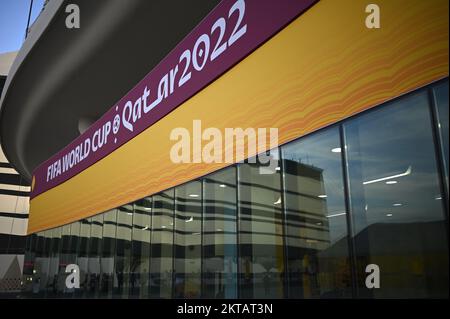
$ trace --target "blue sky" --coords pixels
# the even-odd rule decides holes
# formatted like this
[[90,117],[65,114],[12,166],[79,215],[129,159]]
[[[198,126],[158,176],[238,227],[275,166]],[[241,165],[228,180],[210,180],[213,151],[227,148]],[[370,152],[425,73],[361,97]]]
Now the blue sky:
[[[19,50],[24,40],[25,32],[31,0],[0,0],[0,53],[15,51]],[[35,20],[42,8],[44,0],[33,0],[33,6],[30,24]]]

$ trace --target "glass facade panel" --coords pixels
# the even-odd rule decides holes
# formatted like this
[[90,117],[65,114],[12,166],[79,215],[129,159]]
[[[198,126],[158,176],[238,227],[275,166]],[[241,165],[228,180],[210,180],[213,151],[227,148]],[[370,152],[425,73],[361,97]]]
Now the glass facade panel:
[[[388,103],[286,144],[270,154],[277,164],[276,170],[258,163],[253,158],[168,190],[86,219],[30,235],[26,241],[23,290],[25,297],[72,298],[321,298],[448,298],[448,99],[448,79],[406,95]],[[66,265],[76,263],[80,269],[80,289],[66,289]],[[381,285],[379,289],[367,289],[367,265],[378,266]]]
[[446,185],[447,195],[448,197],[449,180],[448,176],[449,172],[449,84],[448,79],[440,84],[434,87],[433,91],[435,100],[437,117],[437,122],[438,130],[440,141],[443,157],[444,167],[446,179],[445,183]]
[[101,250],[101,254],[100,267],[101,271],[100,296],[103,298],[111,298],[113,293],[114,274],[115,256],[116,239],[117,221],[117,209],[113,209],[103,214],[102,244]]
[[88,291],[87,298],[94,298],[99,297],[100,287],[100,276],[101,268],[100,264],[102,243],[103,218],[103,214],[92,217],[88,219],[91,225],[91,230],[89,244],[88,270],[89,272],[88,287]]
[[150,279],[149,283],[150,297],[155,298],[172,298],[173,266],[173,247],[174,225],[174,189],[153,196],[153,205],[151,223],[151,248],[150,271]]
[[62,226],[61,232],[61,244],[59,261],[58,270],[58,275],[55,282],[56,286],[56,290],[58,297],[63,298],[68,298],[69,296],[67,295],[68,291],[66,288],[65,281],[67,275],[65,271],[66,266],[70,263],[70,239],[71,237],[70,232],[71,224]]
[[47,284],[47,298],[57,297],[58,293],[58,278],[60,263],[60,256],[62,240],[61,239],[62,233],[62,229],[63,228],[59,227],[52,230],[52,241],[50,249],[50,257],[49,272]]
[[127,204],[117,209],[117,219],[116,242],[115,271],[113,298],[127,298],[129,290],[131,255],[132,226],[133,214],[133,208],[132,204]]
[[179,186],[175,190],[175,250],[174,271],[175,269],[174,298],[199,298],[201,293],[201,230],[202,196],[202,189],[201,182],[194,181],[187,184]]
[[210,175],[203,179],[204,190],[203,237],[203,298],[237,298],[237,250],[236,239],[237,235],[236,228],[237,213],[236,188],[236,169],[234,166],[214,174]]
[[88,288],[88,252],[90,233],[90,222],[86,219],[80,220],[80,234],[78,242],[77,254],[77,258],[76,263],[79,267],[80,271],[80,289],[75,292],[75,297],[80,298],[86,296]]
[[344,185],[339,128],[336,127],[288,144],[282,148],[285,202],[287,267],[288,275],[288,292],[290,298],[315,298],[326,297],[331,298],[351,296],[351,285],[345,201],[344,194]]
[[240,267],[239,271],[240,279],[240,298],[282,298],[284,294],[284,257],[283,236],[281,179],[279,168],[269,173],[258,164],[246,163],[238,166],[239,190],[239,235]]
[[49,230],[43,231],[43,247],[39,265],[40,273],[40,279],[39,277],[40,285],[40,294],[43,298],[46,296],[47,289],[47,285],[49,280],[49,276],[50,256],[51,252],[50,250],[53,233],[53,230]]
[[31,296],[33,284],[32,279],[33,281],[33,269],[35,257],[35,250],[33,245],[36,240],[36,234],[32,234],[27,236],[23,270],[23,282],[22,291],[26,297]]
[[35,257],[33,265],[33,270],[32,285],[32,292],[34,297],[43,297],[42,287],[41,287],[43,263],[44,243],[45,239],[44,232],[38,232],[36,235],[34,242],[35,242],[34,246],[35,252]]
[[[81,224],[80,221],[77,221],[71,224],[70,225],[70,237],[69,248],[67,256],[66,264],[64,266],[63,271],[65,272],[65,269],[67,265],[71,264],[75,264],[77,260],[77,251],[80,233],[80,228]],[[73,297],[75,292],[75,288],[67,288],[66,285],[66,279],[69,274],[65,273],[64,282],[63,282],[66,293],[66,298],[68,298]]]
[[[345,129],[353,224],[353,234],[358,262],[357,267],[359,275],[359,295],[363,297],[388,298],[402,297],[407,298],[448,297],[448,249],[442,197],[437,169],[436,152],[433,139],[427,92],[424,90],[398,100],[383,108],[369,112],[345,124]],[[382,281],[381,288],[368,290],[365,286],[365,267],[369,264],[377,264],[380,270]]]
[[151,196],[134,202],[133,228],[132,231],[132,250],[130,272],[130,298],[147,298],[149,291],[148,287],[150,260],[150,234],[151,220],[152,200]]

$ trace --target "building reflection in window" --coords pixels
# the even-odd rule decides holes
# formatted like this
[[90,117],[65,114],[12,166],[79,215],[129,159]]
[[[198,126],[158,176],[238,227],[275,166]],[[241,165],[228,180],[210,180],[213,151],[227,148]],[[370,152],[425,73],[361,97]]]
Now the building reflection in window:
[[283,230],[280,185],[281,181],[279,169],[268,172],[258,164],[247,164],[238,165],[239,189],[239,219],[240,279],[240,298],[282,298],[284,294],[284,265]]
[[133,217],[132,240],[132,251],[129,282],[130,288],[130,298],[148,298],[148,289],[150,258],[150,233],[151,221],[152,199],[150,196],[137,201],[133,204],[134,210]]
[[67,275],[65,271],[66,267],[70,262],[70,257],[71,249],[70,245],[71,233],[71,224],[67,224],[62,226],[61,233],[61,242],[60,255],[58,269],[58,275],[55,283],[58,296],[62,298],[68,298],[71,297],[67,294],[70,292],[66,289],[65,280]]
[[344,183],[339,128],[332,128],[297,141],[292,142],[282,147],[286,220],[286,242],[287,248],[288,290],[290,298],[317,298],[324,297],[331,298],[351,296],[351,283],[349,263],[346,211],[344,196]]
[[89,243],[89,250],[88,269],[89,271],[88,298],[94,298],[99,297],[100,287],[100,263],[102,243],[103,221],[103,213],[89,218],[91,226],[91,231]]
[[22,291],[25,296],[30,296],[32,292],[33,280],[33,271],[35,258],[35,254],[34,243],[35,245],[37,234],[32,234],[27,236],[23,270],[23,282]]
[[114,292],[113,297],[116,298],[127,298],[129,289],[129,279],[131,259],[131,245],[133,210],[132,204],[128,204],[118,208],[117,213],[116,247],[115,266]]
[[67,259],[65,261],[65,265],[62,270],[64,271],[63,282],[64,287],[66,296],[64,298],[69,298],[73,297],[75,292],[75,288],[68,288],[66,285],[66,279],[69,274],[65,272],[66,266],[70,264],[75,264],[77,259],[77,251],[80,233],[80,228],[81,224],[79,220],[70,224],[70,231],[69,246],[67,255]]
[[155,298],[172,298],[173,257],[174,203],[174,189],[172,189],[153,196],[153,203],[151,223],[151,250],[149,287],[150,291],[150,297]]
[[37,275],[38,273],[39,287],[39,292],[40,296],[45,297],[46,295],[47,285],[49,278],[49,273],[50,253],[51,255],[50,249],[53,232],[51,228],[50,230],[46,230],[42,232],[42,249],[40,253],[40,257],[38,259],[38,270]]
[[236,234],[236,219],[237,215],[236,200],[236,169],[234,166],[208,176],[203,179],[204,195],[203,201],[204,205],[203,222],[203,298],[237,298],[237,257]]
[[42,297],[42,291],[41,287],[43,262],[44,243],[45,239],[44,232],[38,232],[34,238],[33,243],[34,241],[33,249],[34,247],[35,257],[33,265],[33,277],[31,278],[32,284],[32,292],[34,297]]
[[448,176],[449,172],[449,84],[448,79],[433,88],[434,97],[435,99],[438,131],[443,158],[446,179],[445,184],[447,191],[447,195],[448,197],[449,180]]
[[78,243],[77,255],[77,259],[76,263],[79,267],[80,271],[80,289],[76,289],[75,296],[77,298],[81,298],[86,296],[88,284],[88,248],[90,233],[90,222],[86,219],[80,220],[80,237]]
[[[433,139],[427,92],[424,90],[396,101],[380,109],[375,110],[350,121],[345,126],[348,155],[348,166],[356,251],[358,261],[360,296],[365,297],[372,295],[376,298],[393,298],[401,296],[405,298],[448,297],[448,248],[443,206]],[[379,265],[382,281],[381,288],[369,290],[365,287],[365,266],[372,263]]]
[[100,267],[101,272],[99,280],[100,280],[100,296],[103,298],[111,298],[113,292],[115,256],[116,239],[117,221],[117,209],[113,209],[108,211],[103,214],[102,238],[101,257],[101,262]]
[[50,230],[52,233],[52,237],[49,254],[49,268],[47,281],[46,296],[48,298],[53,298],[57,297],[57,289],[58,275],[60,260],[61,238],[61,226]]
[[201,233],[202,191],[201,182],[194,181],[180,186],[175,189],[175,197],[176,201],[175,210],[175,257],[174,268],[175,272],[174,293],[174,298],[199,298],[201,291]]

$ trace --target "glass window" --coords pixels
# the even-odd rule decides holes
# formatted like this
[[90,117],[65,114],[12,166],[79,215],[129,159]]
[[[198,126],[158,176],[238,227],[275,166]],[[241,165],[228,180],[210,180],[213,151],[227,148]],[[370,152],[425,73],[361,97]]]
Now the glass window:
[[268,173],[258,164],[246,163],[238,166],[239,188],[239,213],[240,287],[240,298],[282,298],[284,294],[284,260],[283,231],[280,184],[281,180],[279,169]]
[[40,247],[39,256],[36,260],[36,284],[40,283],[39,284],[39,297],[45,297],[46,293],[48,278],[49,266],[50,258],[50,248],[52,236],[52,230],[46,230],[41,233],[41,240]]
[[103,224],[103,213],[92,217],[88,219],[91,225],[91,230],[89,244],[89,250],[88,269],[89,273],[88,286],[88,291],[87,298],[94,298],[99,296],[100,288],[100,275],[101,269],[100,262],[103,234],[102,236]]
[[343,169],[341,158],[341,150],[339,128],[332,128],[288,144],[282,148],[286,220],[286,232],[288,283],[288,293],[290,298],[335,298],[347,296],[351,296],[351,280],[350,275],[345,201],[344,196]]
[[57,288],[59,269],[60,263],[61,241],[62,231],[62,227],[57,227],[52,230],[52,241],[50,251],[50,258],[49,273],[47,283],[47,297],[52,298],[57,297],[58,293]]
[[149,285],[150,293],[150,297],[155,298],[171,298],[172,294],[173,258],[174,200],[174,190],[172,189],[153,196],[153,205],[151,223],[151,248],[150,271],[150,280]]
[[37,234],[32,234],[27,236],[23,270],[23,281],[22,292],[25,296],[29,296],[31,294],[32,290],[33,267],[34,263],[35,255],[34,248],[34,242]]
[[117,219],[117,209],[113,209],[103,214],[102,245],[101,251],[100,270],[101,273],[100,278],[100,296],[103,298],[112,298],[113,291],[114,275],[115,253],[116,241]]
[[446,178],[446,183],[447,193],[448,195],[449,180],[448,182],[449,166],[449,83],[447,79],[446,81],[434,87],[434,94],[435,100],[438,125],[438,131],[439,133],[443,156],[444,167]]
[[202,195],[202,189],[200,181],[195,181],[180,186],[175,189],[176,208],[175,213],[175,261],[174,265],[175,271],[174,294],[175,298],[199,298],[201,293],[201,215],[202,207],[201,203]]
[[115,270],[114,291],[113,298],[128,298],[131,251],[133,209],[132,204],[127,204],[117,209],[117,219],[116,242]]
[[[77,251],[78,244],[80,233],[80,227],[81,223],[79,221],[73,222],[75,223],[70,224],[70,238],[69,247],[65,264],[63,268],[64,272],[67,265],[76,263]],[[67,277],[70,274],[66,273],[65,272],[64,283],[64,288],[66,292],[67,296],[67,298],[72,297],[73,297],[76,289],[74,288],[67,288],[65,281]]]
[[237,298],[237,257],[236,234],[236,218],[237,212],[236,203],[236,167],[231,167],[214,174],[210,175],[203,179],[204,187],[203,243],[203,298]]
[[77,255],[77,259],[76,263],[79,267],[80,271],[80,289],[76,290],[75,296],[79,298],[86,296],[88,287],[88,252],[90,233],[90,224],[87,218],[80,221],[80,234],[78,242]]
[[[448,253],[446,227],[439,183],[427,94],[425,90],[406,97],[354,119],[345,124],[345,128],[352,215],[354,229],[353,233],[356,249],[359,295],[363,297],[372,296],[376,298],[409,298],[448,297]],[[379,289],[367,289],[365,285],[366,274],[365,267],[369,264],[375,264],[379,267],[381,285]]]
[[57,277],[54,283],[56,286],[56,292],[59,298],[67,298],[68,289],[67,291],[65,281],[67,275],[65,271],[66,266],[70,263],[70,230],[71,226],[72,225],[68,224],[61,227],[61,247],[59,251],[59,257],[58,272]]
[[150,232],[151,220],[152,200],[151,196],[137,201],[134,204],[132,239],[132,253],[130,271],[130,298],[148,298],[148,288],[150,259],[149,255],[150,251]]
[[41,290],[42,270],[42,261],[44,250],[44,242],[45,238],[44,236],[44,232],[37,232],[33,241],[34,245],[34,249],[35,255],[33,266],[33,276],[30,281],[32,282],[32,292],[34,297],[44,297]]

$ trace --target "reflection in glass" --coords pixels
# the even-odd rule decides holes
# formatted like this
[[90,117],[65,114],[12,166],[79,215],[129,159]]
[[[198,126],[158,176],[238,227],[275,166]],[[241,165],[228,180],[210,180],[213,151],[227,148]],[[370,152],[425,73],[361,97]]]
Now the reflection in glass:
[[134,208],[133,219],[132,240],[132,253],[130,269],[130,278],[129,282],[130,288],[130,298],[148,298],[148,293],[150,257],[150,232],[151,220],[152,200],[151,196],[137,201],[133,204]]
[[285,197],[286,223],[287,266],[288,272],[288,293],[290,298],[333,298],[351,296],[351,284],[348,253],[348,242],[340,141],[339,128],[333,128],[288,144],[282,147],[282,151]]
[[50,256],[50,248],[52,236],[52,230],[46,230],[41,232],[39,238],[38,251],[36,260],[35,265],[35,283],[37,287],[38,291],[39,297],[45,297],[47,285],[49,268]]
[[118,208],[117,213],[116,247],[115,264],[114,292],[113,295],[114,298],[128,298],[130,273],[131,253],[131,244],[133,212],[133,208],[131,204],[127,204]]
[[449,173],[449,83],[447,79],[446,81],[433,88],[434,94],[436,107],[438,132],[441,144],[446,180],[447,195],[448,195],[449,181],[448,175]]
[[[348,167],[355,243],[359,274],[359,296],[367,297],[372,293],[375,298],[401,297],[406,298],[448,297],[448,250],[442,198],[438,179],[434,144],[426,90],[406,97],[382,108],[375,110],[350,121],[345,126],[345,131],[348,153]],[[372,263],[377,264],[381,270],[382,278],[381,288],[369,291],[365,286],[365,266]]]
[[80,234],[78,242],[77,254],[77,258],[76,263],[79,267],[80,271],[80,289],[76,289],[75,295],[78,299],[86,296],[88,287],[88,252],[90,233],[90,222],[86,219],[80,220]]
[[116,233],[117,225],[116,221],[117,217],[117,209],[113,209],[108,211],[103,214],[102,245],[101,249],[100,272],[100,296],[103,298],[111,298],[113,292],[114,270],[115,251],[116,243]]
[[231,167],[214,174],[208,176],[203,179],[204,187],[203,243],[203,298],[237,298],[237,257],[236,234],[236,219],[237,215],[236,202],[236,167]]
[[88,269],[89,273],[88,286],[88,298],[95,298],[99,296],[100,286],[100,260],[102,244],[103,213],[92,217],[88,219],[91,225],[91,230],[89,244],[89,250]]
[[52,230],[52,242],[50,248],[50,255],[49,253],[50,258],[49,271],[47,283],[47,298],[53,298],[57,297],[57,291],[58,277],[60,261],[61,243],[62,227],[57,227]]
[[[240,271],[240,298],[282,298],[284,294],[284,267],[283,232],[280,183],[280,171],[276,170],[268,172],[258,164],[246,163],[238,166],[239,186],[239,219]],[[278,150],[276,150],[276,158],[278,158]]]
[[150,271],[150,280],[149,285],[150,293],[150,297],[155,298],[171,298],[172,294],[172,284],[173,268],[172,263],[173,251],[174,207],[174,190],[172,189],[153,196],[153,205],[151,223],[151,248]]
[[35,237],[33,241],[34,244],[35,258],[33,266],[33,277],[31,278],[32,284],[32,292],[34,297],[43,297],[42,289],[41,285],[43,285],[41,281],[42,281],[42,275],[44,252],[44,245],[45,237],[44,232],[38,232]]
[[35,257],[35,251],[33,247],[36,236],[36,234],[32,234],[27,236],[24,260],[23,273],[23,282],[22,291],[25,296],[30,296],[32,292],[33,269]]
[[174,265],[175,271],[174,294],[175,298],[199,298],[201,291],[201,212],[202,208],[201,203],[202,194],[201,183],[198,181],[194,181],[180,186],[175,189],[176,208],[175,213],[175,261]]
[[61,244],[58,269],[58,274],[55,282],[56,286],[56,290],[59,298],[68,298],[69,296],[67,295],[68,291],[66,288],[65,281],[67,275],[65,271],[66,266],[70,263],[70,234],[71,224],[68,224],[61,227]]
[[[67,255],[67,259],[65,260],[65,264],[63,267],[64,272],[67,265],[76,263],[76,259],[78,243],[80,232],[80,228],[81,222],[77,221],[71,224],[70,225],[70,236],[69,247]],[[65,272],[64,281],[64,287],[66,295],[65,297],[68,298],[73,297],[73,296],[75,292],[75,288],[67,288],[65,281],[66,279],[69,274]]]
[[[338,129],[330,127],[282,146],[281,165],[272,171],[269,167],[247,161],[211,174],[206,177],[81,221],[32,234],[26,240],[23,290],[26,297],[97,298],[200,298],[345,298],[349,296],[384,298],[448,298],[448,229],[446,205],[448,189],[448,79],[341,122]],[[65,268],[68,263],[76,263],[80,269],[80,290],[67,289]],[[381,289],[366,289],[366,265],[378,264],[381,274]],[[278,152],[272,152],[273,158],[278,158]]]

